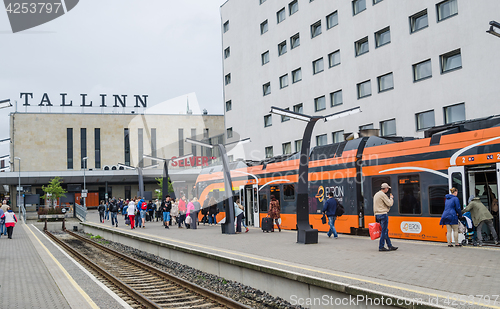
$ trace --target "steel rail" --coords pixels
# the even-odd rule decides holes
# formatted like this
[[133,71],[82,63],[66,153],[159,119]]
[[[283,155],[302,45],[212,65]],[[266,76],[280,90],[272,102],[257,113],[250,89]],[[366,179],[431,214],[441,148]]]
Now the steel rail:
[[112,249],[108,248],[86,238],[67,230],[66,231],[68,234],[76,238],[92,245],[121,259],[140,266],[144,270],[146,270],[153,275],[161,277],[166,280],[173,282],[184,288],[189,290],[192,292],[207,298],[227,307],[233,309],[252,309],[252,307],[248,306],[222,295],[181,278],[172,275],[160,269],[151,266],[143,262]]
[[52,234],[48,231],[45,233],[54,241],[59,245],[82,261],[93,270],[114,284],[120,289],[124,292],[128,293],[132,297],[139,303],[147,308],[158,309],[162,308],[136,290],[120,280],[86,257],[75,250],[58,238]]

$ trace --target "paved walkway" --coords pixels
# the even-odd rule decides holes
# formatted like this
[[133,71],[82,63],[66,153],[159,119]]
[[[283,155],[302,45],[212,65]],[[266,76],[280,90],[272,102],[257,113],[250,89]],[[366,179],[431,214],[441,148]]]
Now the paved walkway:
[[[310,245],[296,244],[296,231],[264,233],[259,229],[251,228],[249,233],[233,235],[221,234],[220,226],[201,226],[196,230],[173,227],[167,230],[162,227],[160,222],[147,223],[146,228],[132,230],[124,225],[123,217],[119,216],[120,221],[117,229],[138,235],[153,238],[176,245],[189,247],[222,255],[325,279],[363,287],[400,296],[430,300],[438,299],[440,304],[456,308],[479,308],[478,303],[487,308],[500,308],[500,247],[472,247],[450,248],[444,243],[393,239],[393,245],[398,246],[399,250],[391,252],[378,252],[378,241],[372,241],[367,237],[352,236],[340,234],[339,239],[328,238],[325,233],[319,233],[319,243]],[[111,228],[111,222],[99,223],[97,212],[90,212],[87,219],[99,225]],[[488,295],[481,298],[476,295]]]

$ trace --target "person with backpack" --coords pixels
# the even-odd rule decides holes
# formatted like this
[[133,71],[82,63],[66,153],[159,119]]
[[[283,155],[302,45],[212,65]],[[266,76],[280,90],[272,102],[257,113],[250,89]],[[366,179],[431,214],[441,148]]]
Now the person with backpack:
[[141,198],[139,202],[140,207],[140,216],[142,223],[142,228],[145,228],[145,222],[147,210],[147,204],[143,198]]
[[104,200],[101,200],[100,203],[99,207],[98,205],[99,219],[100,223],[104,223],[105,213],[105,209],[106,209],[105,205]]
[[334,239],[338,239],[338,235],[336,230],[335,227],[335,223],[337,216],[336,214],[337,210],[337,205],[338,205],[337,201],[333,196],[333,192],[329,192],[328,197],[329,195],[329,198],[326,202],[323,207],[323,211],[321,212],[327,216],[330,228],[327,234],[329,238],[333,235]]
[[13,228],[17,222],[17,217],[9,205],[7,209],[7,210],[0,218],[1,219],[5,222],[5,227],[6,225],[7,231],[8,239],[12,239]]
[[118,222],[117,218],[118,210],[118,204],[116,198],[113,198],[110,203],[109,206],[109,210],[111,214],[111,218],[112,226],[114,226],[118,227]]
[[141,210],[141,206],[140,197],[136,197],[135,199],[134,197],[135,203],[135,227],[138,228],[142,227],[142,221],[140,215]]

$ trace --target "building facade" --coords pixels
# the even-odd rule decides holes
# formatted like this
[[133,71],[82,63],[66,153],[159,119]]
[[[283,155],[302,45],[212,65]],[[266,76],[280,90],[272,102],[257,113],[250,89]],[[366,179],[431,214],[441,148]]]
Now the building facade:
[[[225,122],[228,143],[240,137],[251,137],[252,143],[245,147],[247,159],[252,148],[252,160],[300,151],[305,123],[270,113],[270,107],[274,106],[313,116],[324,116],[359,106],[363,112],[330,122],[318,122],[313,133],[311,147],[343,141],[345,135],[365,129],[378,129],[381,136],[396,136],[423,137],[423,131],[429,127],[465,120],[500,114],[500,89],[496,85],[496,70],[500,65],[500,58],[489,52],[500,48],[500,39],[486,33],[489,21],[499,17],[500,1],[486,0],[480,3],[464,0],[433,0],[411,1],[376,0],[333,1],[315,0],[229,0],[221,6],[224,74]],[[236,159],[246,155],[234,154]]]
[[94,199],[86,205],[91,206],[107,196],[129,198],[136,196],[139,190],[138,179],[138,168],[145,168],[143,172],[145,186],[144,190],[152,192],[159,188],[155,179],[163,175],[163,161],[144,159],[143,154],[159,158],[170,159],[192,154],[191,158],[169,164],[169,173],[177,193],[181,191],[189,195],[201,167],[217,159],[218,155],[184,142],[187,137],[200,140],[221,137],[224,131],[223,115],[195,115],[191,114],[167,115],[139,114],[43,113],[15,112],[10,115],[10,172],[0,173],[0,182],[10,186],[10,192],[15,193],[19,178],[25,195],[43,195],[42,187],[56,176],[62,177],[64,183],[63,187],[69,191],[64,202],[71,203],[78,202],[80,192],[85,187]]

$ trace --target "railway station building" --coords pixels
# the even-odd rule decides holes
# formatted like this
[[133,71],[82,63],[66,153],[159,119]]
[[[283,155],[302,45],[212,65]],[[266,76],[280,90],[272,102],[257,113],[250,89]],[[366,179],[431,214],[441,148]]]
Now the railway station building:
[[[426,129],[435,126],[500,114],[500,89],[497,85],[497,69],[500,65],[500,58],[488,51],[500,49],[500,39],[487,33],[490,20],[498,19],[499,1],[487,0],[480,3],[464,0],[389,1],[385,0],[324,1],[310,0],[229,0],[221,6],[221,18],[226,134],[229,143],[240,137],[252,138],[252,143],[245,146],[246,154],[253,150],[253,160],[300,151],[305,123],[269,112],[272,106],[313,116],[324,116],[359,106],[361,113],[329,122],[317,122],[310,146],[319,146],[343,141],[345,136],[355,134],[364,129],[377,129],[380,136],[423,137]],[[245,157],[242,153],[235,153],[234,158]]]

